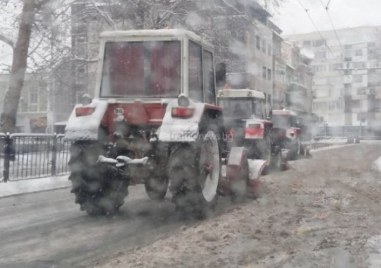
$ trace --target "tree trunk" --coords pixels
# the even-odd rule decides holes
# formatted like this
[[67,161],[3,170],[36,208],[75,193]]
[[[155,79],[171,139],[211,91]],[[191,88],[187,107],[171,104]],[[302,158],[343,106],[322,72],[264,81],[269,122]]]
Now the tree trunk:
[[12,66],[10,74],[9,85],[4,99],[3,110],[0,117],[0,126],[1,132],[14,132],[16,125],[16,118],[21,91],[23,87],[24,80],[27,64],[28,52],[31,34],[35,16],[35,11],[36,5],[35,0],[24,0],[17,41],[14,48],[13,55]]

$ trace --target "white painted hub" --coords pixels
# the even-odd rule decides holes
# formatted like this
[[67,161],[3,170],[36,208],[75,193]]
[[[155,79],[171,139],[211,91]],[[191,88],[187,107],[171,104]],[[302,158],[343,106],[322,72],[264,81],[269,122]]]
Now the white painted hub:
[[202,188],[202,192],[203,196],[207,202],[211,202],[217,194],[217,190],[220,174],[220,161],[218,141],[216,135],[213,131],[208,131],[205,136],[204,136],[200,154],[200,165],[201,170],[204,169],[207,164],[210,168],[207,173],[204,184]]

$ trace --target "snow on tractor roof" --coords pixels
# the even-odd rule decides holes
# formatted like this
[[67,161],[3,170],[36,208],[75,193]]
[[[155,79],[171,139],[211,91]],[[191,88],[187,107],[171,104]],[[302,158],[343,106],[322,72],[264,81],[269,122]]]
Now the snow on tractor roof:
[[284,110],[272,110],[272,114],[275,115],[287,115],[296,116],[298,115],[294,112],[290,110],[282,109]]
[[203,44],[212,48],[213,46],[202,38],[194,33],[190,31],[182,29],[153,29],[149,30],[139,30],[117,31],[105,31],[100,34],[101,39],[121,39],[123,40],[127,38],[130,39],[135,39],[144,40],[145,38],[150,39],[158,37],[161,38],[173,38],[178,39],[187,38]]
[[265,99],[265,96],[263,92],[257,90],[247,89],[222,89],[224,90],[219,90],[218,94],[218,98],[250,98]]

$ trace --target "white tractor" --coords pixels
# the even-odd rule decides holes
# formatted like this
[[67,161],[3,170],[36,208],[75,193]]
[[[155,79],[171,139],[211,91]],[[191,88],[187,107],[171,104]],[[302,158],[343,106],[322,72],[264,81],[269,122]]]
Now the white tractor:
[[[96,87],[96,98],[90,102],[76,105],[67,123],[65,135],[66,139],[73,142],[69,164],[71,171],[72,191],[76,197],[75,201],[90,215],[112,214],[118,211],[128,193],[128,186],[142,182],[149,197],[156,200],[164,199],[169,188],[172,195],[172,199],[178,211],[202,217],[206,215],[216,203],[218,195],[218,186],[223,185],[221,173],[223,169],[228,171],[223,182],[235,181],[227,184],[232,194],[245,194],[250,181],[247,161],[244,149],[235,147],[234,153],[224,150],[227,146],[224,137],[225,129],[222,108],[217,105],[213,47],[193,33],[185,30],[166,29],[111,32],[101,34],[101,52]],[[222,158],[226,159],[227,165],[223,168]],[[255,173],[251,178],[259,176]],[[232,169],[237,171],[231,174]]]

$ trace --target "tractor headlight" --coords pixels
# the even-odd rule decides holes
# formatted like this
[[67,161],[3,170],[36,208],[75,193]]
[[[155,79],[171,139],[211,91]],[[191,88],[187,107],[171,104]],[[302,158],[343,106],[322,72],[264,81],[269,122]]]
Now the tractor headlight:
[[178,105],[181,107],[186,107],[190,105],[190,101],[189,98],[184,95],[180,95],[178,98]]
[[93,101],[92,100],[89,94],[83,94],[81,97],[81,102],[83,106],[84,104],[84,106],[89,104]]

